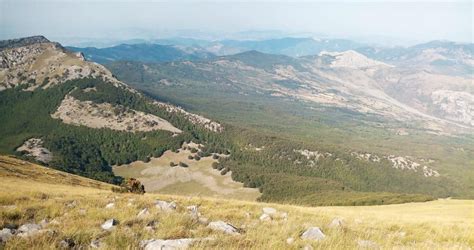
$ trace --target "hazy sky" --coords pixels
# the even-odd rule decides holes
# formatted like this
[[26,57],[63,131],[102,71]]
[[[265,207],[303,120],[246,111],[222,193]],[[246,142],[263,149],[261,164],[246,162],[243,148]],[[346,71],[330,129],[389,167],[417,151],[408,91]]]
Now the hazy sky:
[[[85,1],[61,0],[0,0],[0,39],[42,34],[53,39],[66,40],[74,38],[126,39],[137,38],[152,38],[175,35],[197,36],[196,31],[209,32],[222,37],[230,33],[252,30],[276,30],[292,33],[304,33],[325,34],[329,37],[360,39],[380,38],[408,41],[425,41],[439,39],[466,42],[473,42],[473,4],[469,1],[452,1],[448,2],[428,1],[409,2],[405,1],[333,1],[329,2],[313,1],[296,2],[292,1],[224,1],[208,2],[185,0],[166,1],[106,0]],[[182,32],[175,33],[176,29]]]

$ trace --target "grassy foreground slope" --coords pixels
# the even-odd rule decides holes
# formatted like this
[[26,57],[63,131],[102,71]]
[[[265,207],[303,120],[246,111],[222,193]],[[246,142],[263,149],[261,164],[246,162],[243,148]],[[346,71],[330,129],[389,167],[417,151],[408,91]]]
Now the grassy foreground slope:
[[[53,170],[8,157],[0,156],[0,226],[24,224],[49,219],[50,223],[44,228],[50,231],[27,238],[13,237],[6,242],[5,249],[50,249],[59,248],[61,241],[67,239],[74,242],[76,246],[88,248],[91,241],[98,239],[105,249],[139,248],[139,241],[148,239],[208,238],[195,244],[191,248],[202,249],[216,248],[221,249],[298,249],[309,244],[316,249],[349,249],[358,248],[358,240],[368,240],[383,248],[463,249],[467,249],[474,246],[474,201],[456,200],[439,200],[430,202],[366,207],[317,207],[313,208],[241,201],[152,194],[138,195],[113,193],[108,189],[109,185]],[[242,230],[240,235],[232,236],[213,231],[190,217],[185,208],[190,205],[198,205],[200,213],[211,221],[220,220],[230,223]],[[264,223],[258,219],[262,212],[262,207],[273,207],[279,211],[288,213],[288,220],[278,219]],[[299,235],[310,226],[319,226],[327,237],[321,241],[316,242],[301,240]],[[175,211],[167,213],[160,211],[153,206],[156,199],[175,201],[178,207]],[[113,231],[103,231],[100,226],[106,219],[115,218],[120,222]],[[327,225],[336,217],[344,219],[343,227],[332,229]],[[150,215],[143,218],[137,218],[137,214],[145,207],[149,208]],[[157,221],[156,229],[151,231],[144,228],[151,221]],[[103,209],[110,202],[115,202],[115,208]],[[289,246],[286,240],[291,237],[296,240]]]

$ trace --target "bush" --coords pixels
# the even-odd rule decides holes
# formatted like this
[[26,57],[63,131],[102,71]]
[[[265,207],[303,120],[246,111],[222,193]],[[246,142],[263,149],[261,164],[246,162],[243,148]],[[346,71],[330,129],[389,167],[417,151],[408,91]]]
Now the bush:
[[195,148],[191,148],[191,153],[196,153],[199,151]]
[[193,160],[195,158],[191,155],[189,155],[188,158],[189,160]]
[[217,154],[213,154],[212,158],[216,160],[220,158],[219,157]]
[[180,162],[179,162],[179,166],[181,167],[185,167],[185,168],[189,167],[186,163]]
[[124,181],[123,182],[120,187],[112,187],[112,191],[115,192],[124,193],[129,192],[127,193],[143,194],[145,193],[145,189],[143,185],[142,185],[140,181],[134,178],[131,178]]
[[170,165],[169,163],[170,167],[174,167],[178,165],[177,164],[173,162],[170,162]]
[[197,155],[193,158],[197,161],[198,161],[202,158],[201,157]]

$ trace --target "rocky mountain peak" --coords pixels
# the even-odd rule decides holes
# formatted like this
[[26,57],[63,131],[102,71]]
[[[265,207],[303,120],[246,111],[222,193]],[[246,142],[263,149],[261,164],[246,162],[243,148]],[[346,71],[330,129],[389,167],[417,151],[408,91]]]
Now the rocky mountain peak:
[[40,35],[38,36],[25,37],[23,38],[6,40],[0,41],[0,50],[25,46],[42,43],[51,43],[48,39],[43,36]]
[[342,52],[333,52],[323,51],[318,55],[321,57],[330,57],[330,67],[341,67],[357,69],[365,68],[369,68],[381,66],[391,67],[388,64],[378,61],[369,58],[353,50],[350,50]]

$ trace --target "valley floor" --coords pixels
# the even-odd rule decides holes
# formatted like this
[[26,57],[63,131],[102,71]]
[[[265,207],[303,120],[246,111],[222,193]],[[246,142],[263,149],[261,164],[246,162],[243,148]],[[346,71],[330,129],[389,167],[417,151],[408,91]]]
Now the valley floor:
[[[73,242],[75,246],[84,246],[88,248],[92,242],[104,249],[138,249],[142,240],[159,239],[200,238],[190,247],[198,249],[300,249],[308,244],[317,249],[393,248],[440,249],[473,249],[474,242],[474,200],[454,200],[446,199],[423,203],[413,203],[394,205],[355,207],[306,207],[209,198],[202,198],[153,194],[138,195],[114,193],[110,191],[110,186],[101,185],[97,182],[52,170],[7,157],[0,157],[0,224],[1,228],[18,226],[28,223],[40,223],[44,218],[48,221],[40,232],[29,237],[13,236],[6,241],[5,249],[52,249]],[[233,225],[239,229],[240,235],[230,235],[210,229],[203,221],[205,217],[212,221],[222,220]],[[319,227],[326,236],[322,241],[302,240],[299,235],[310,227]],[[157,199],[167,201],[176,201],[177,209],[166,213],[155,206]],[[259,218],[263,207],[272,207],[278,211],[272,220],[262,222]],[[119,222],[113,230],[107,231],[100,227],[105,221],[113,218]],[[198,205],[201,216],[199,220],[190,216],[187,206]],[[328,226],[334,218],[342,218],[342,225],[332,227]],[[150,214],[140,217],[136,215],[146,207]],[[287,238],[294,238],[294,243],[287,244]],[[155,221],[155,226],[147,227],[151,221]],[[111,208],[104,208],[113,202]]]

